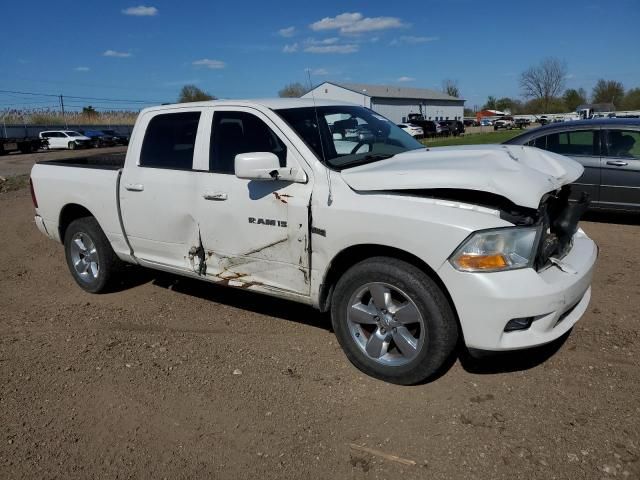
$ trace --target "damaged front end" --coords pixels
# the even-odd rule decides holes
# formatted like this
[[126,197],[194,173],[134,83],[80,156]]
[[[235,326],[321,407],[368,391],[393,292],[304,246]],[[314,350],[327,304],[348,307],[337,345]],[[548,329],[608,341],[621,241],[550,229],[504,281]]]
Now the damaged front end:
[[500,217],[518,227],[537,227],[538,232],[534,246],[535,256],[531,266],[537,270],[541,270],[553,262],[562,259],[571,249],[573,238],[578,229],[578,224],[580,219],[589,206],[588,194],[583,193],[581,198],[576,202],[569,201],[572,186],[566,185],[559,189],[544,195],[537,209],[524,207],[517,205],[505,197],[484,191],[461,189],[429,189],[392,192],[398,194],[419,196],[440,200],[484,207],[498,212]]
[[589,207],[590,201],[587,194],[583,192],[580,199],[576,202],[569,202],[571,188],[568,184],[558,191],[544,196],[537,214],[540,227],[540,234],[535,261],[535,268],[539,270],[549,265],[553,259],[561,259],[570,251],[573,238],[578,229],[578,224],[582,216]]

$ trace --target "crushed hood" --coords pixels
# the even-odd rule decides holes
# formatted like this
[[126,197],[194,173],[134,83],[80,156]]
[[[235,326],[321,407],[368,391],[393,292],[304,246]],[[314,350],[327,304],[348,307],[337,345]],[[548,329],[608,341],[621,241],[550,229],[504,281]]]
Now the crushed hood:
[[458,189],[488,192],[505,197],[515,204],[530,208],[537,208],[543,195],[574,181],[582,175],[583,168],[579,163],[566,157],[532,147],[509,145],[478,145],[472,146],[431,148],[408,151],[385,160],[343,170],[341,174],[346,183],[356,191],[368,191],[428,189]]

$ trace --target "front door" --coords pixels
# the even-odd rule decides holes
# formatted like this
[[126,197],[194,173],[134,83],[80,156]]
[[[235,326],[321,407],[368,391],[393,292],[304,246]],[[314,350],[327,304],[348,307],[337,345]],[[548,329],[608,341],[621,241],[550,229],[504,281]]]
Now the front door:
[[232,107],[218,107],[209,112],[210,140],[208,164],[200,167],[209,171],[199,173],[197,206],[196,210],[200,227],[201,248],[192,257],[194,271],[230,286],[265,289],[279,292],[306,295],[310,293],[308,214],[312,182],[298,183],[271,180],[259,181],[240,179],[234,174],[234,162],[236,154],[252,152],[271,152],[278,156],[282,166],[302,168],[303,159],[283,133],[267,116],[252,108]]
[[605,131],[606,145],[606,152],[602,159],[602,174],[601,201],[606,208],[636,209],[640,208],[640,130],[628,130],[610,129]]

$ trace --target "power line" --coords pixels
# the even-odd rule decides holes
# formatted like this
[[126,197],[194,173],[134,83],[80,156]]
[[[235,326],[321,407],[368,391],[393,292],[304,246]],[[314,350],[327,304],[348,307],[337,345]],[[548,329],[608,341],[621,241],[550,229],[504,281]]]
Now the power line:
[[[120,99],[105,98],[95,97],[73,96],[69,95],[63,95],[64,97],[71,98],[79,100],[91,100],[106,101],[118,103],[131,103],[150,104],[154,104],[163,103],[162,101],[150,100],[142,100]],[[44,93],[28,92],[8,90],[0,90],[0,93],[12,94],[27,95],[36,96],[53,97],[60,98],[60,94],[50,94]]]

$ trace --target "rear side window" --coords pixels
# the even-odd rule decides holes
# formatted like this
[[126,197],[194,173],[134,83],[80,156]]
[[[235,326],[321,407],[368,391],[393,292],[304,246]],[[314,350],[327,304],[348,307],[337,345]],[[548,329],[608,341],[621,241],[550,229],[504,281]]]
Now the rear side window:
[[607,147],[609,156],[616,157],[640,159],[640,132],[636,131],[610,130],[608,133]]
[[148,124],[143,142],[140,160],[140,166],[175,169],[192,169],[194,150],[198,125],[200,117],[200,112],[186,112],[178,113],[161,114],[154,117]]
[[565,155],[596,155],[596,148],[595,143],[597,136],[597,132],[593,130],[584,130],[582,131],[575,131],[556,133],[546,136],[546,149],[553,152]]
[[254,115],[244,112],[230,112],[225,111],[214,113],[210,145],[210,153],[209,168],[212,172],[233,174],[235,170],[235,156],[241,153],[262,152],[272,152],[279,158],[281,167],[286,167],[286,146],[270,128],[267,124]]

